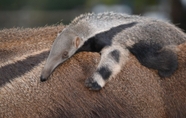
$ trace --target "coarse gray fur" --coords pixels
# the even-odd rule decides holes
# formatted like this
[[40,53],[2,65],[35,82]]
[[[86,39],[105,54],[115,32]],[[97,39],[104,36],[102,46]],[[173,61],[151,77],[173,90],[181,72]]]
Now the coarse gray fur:
[[[128,15],[120,13],[108,12],[104,13],[94,14],[95,13],[88,14],[84,14],[78,17],[71,23],[59,34],[54,42],[46,63],[43,70],[41,74],[41,81],[45,81],[56,67],[61,63],[62,63],[73,55],[78,51],[92,51],[92,49],[101,53],[101,59],[98,66],[96,71],[90,78],[86,80],[86,86],[93,90],[98,90],[102,88],[106,83],[109,80],[115,75],[119,73],[122,65],[124,65],[128,59],[129,51],[133,46],[135,44],[142,40],[147,40],[151,44],[155,43],[156,44],[161,45],[161,48],[168,45],[175,45],[183,43],[186,39],[186,35],[182,31],[171,24],[161,21],[143,17],[132,15]],[[156,52],[152,52],[153,54],[159,51],[155,50]],[[138,55],[139,53],[135,54]]]

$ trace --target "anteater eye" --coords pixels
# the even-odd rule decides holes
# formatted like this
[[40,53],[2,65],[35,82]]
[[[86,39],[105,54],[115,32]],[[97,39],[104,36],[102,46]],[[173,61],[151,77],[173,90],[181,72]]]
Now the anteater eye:
[[68,57],[68,53],[69,52],[65,51],[64,52],[62,55],[62,57],[63,59]]

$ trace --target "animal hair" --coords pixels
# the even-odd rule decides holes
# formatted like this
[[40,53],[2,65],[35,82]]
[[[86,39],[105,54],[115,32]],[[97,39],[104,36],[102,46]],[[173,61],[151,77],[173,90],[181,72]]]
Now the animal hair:
[[[43,53],[50,50],[51,41],[59,30],[61,30],[61,26],[51,27],[47,27],[32,29],[23,29],[13,30],[16,35],[14,35],[14,41],[9,41],[13,37],[9,37],[12,31],[12,29],[4,31],[0,31],[0,43],[3,38],[1,37],[7,37],[5,43],[10,46],[4,47],[0,46],[0,50],[5,50],[7,51],[2,53],[9,55],[7,52],[11,51],[15,52],[14,57],[8,58],[5,57],[1,58],[1,62],[6,60],[7,63],[0,63],[0,68],[6,67],[7,70],[0,69],[0,117],[3,118],[57,118],[61,117],[66,118],[72,117],[76,118],[99,117],[110,117],[114,118],[118,117],[137,118],[185,118],[186,114],[186,80],[185,82],[186,74],[186,43],[176,46],[177,50],[178,60],[179,65],[178,68],[172,76],[165,79],[160,79],[156,70],[149,69],[141,65],[137,59],[133,55],[129,55],[129,60],[113,80],[111,84],[107,84],[106,88],[99,92],[92,92],[86,89],[82,82],[94,72],[100,60],[100,56],[98,53],[86,52],[81,52],[75,55],[57,68],[52,74],[50,79],[44,83],[39,82],[40,71],[47,57],[47,53]],[[27,50],[23,53],[20,47],[35,49],[31,51]],[[22,68],[29,71],[26,72],[15,71]],[[30,35],[31,36],[23,35],[27,30]],[[35,47],[35,44],[41,44],[40,48]],[[14,44],[14,50],[9,47]],[[44,40],[39,40],[35,37],[39,37]],[[19,35],[23,40],[18,40]],[[32,65],[37,61],[38,64]]]
[[[85,51],[93,51],[101,53],[101,59],[95,72],[85,81],[85,85],[92,90],[99,90],[112,78],[119,73],[122,66],[128,61],[129,51],[133,52],[133,53],[139,60],[143,65],[158,70],[160,76],[165,77],[169,76],[176,70],[177,66],[176,54],[171,50],[173,49],[165,47],[172,47],[169,45],[177,45],[182,43],[186,41],[186,36],[181,30],[177,28],[173,25],[169,23],[161,21],[143,17],[132,15],[120,14],[122,13],[105,12],[107,13],[91,14],[85,14],[78,17],[63,30],[54,42],[49,55],[46,63],[42,71],[40,79],[43,81],[47,80],[47,79],[57,66],[67,60],[73,55],[78,52]],[[142,57],[145,59],[138,58],[138,51],[133,51],[137,49],[136,47],[141,47],[140,51],[148,52],[148,54]],[[148,48],[144,48],[144,44],[139,41],[148,42]],[[61,55],[65,54],[68,53],[67,57],[61,59]],[[160,51],[159,56],[153,55],[159,51]],[[160,62],[162,67],[156,67],[156,64],[160,64]],[[78,41],[78,45],[72,45]],[[148,50],[152,47],[152,51]],[[113,54],[113,52],[117,52],[117,54]],[[166,58],[170,56],[173,58]],[[160,46],[161,48],[155,49]],[[129,47],[133,47],[132,49]]]
[[175,46],[171,46],[165,47],[167,46],[162,46],[162,45],[155,42],[150,42],[142,40],[140,41],[132,46],[133,47],[129,47],[130,52],[133,54],[134,54],[141,64],[149,68],[157,69],[160,76],[161,77],[167,77],[171,76],[173,72],[177,69],[178,63],[177,58],[177,54],[175,50],[173,50]]

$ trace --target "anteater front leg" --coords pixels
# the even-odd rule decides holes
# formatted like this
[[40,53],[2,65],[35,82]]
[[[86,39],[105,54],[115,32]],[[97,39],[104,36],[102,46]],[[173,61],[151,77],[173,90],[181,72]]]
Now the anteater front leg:
[[115,45],[117,46],[108,46],[104,48],[103,49],[101,52],[101,59],[98,65],[96,72],[94,72],[92,76],[85,81],[85,85],[92,90],[100,90],[106,83],[109,80],[114,76],[120,72],[122,65],[126,62],[128,58],[129,52],[126,48],[120,48],[122,47]]

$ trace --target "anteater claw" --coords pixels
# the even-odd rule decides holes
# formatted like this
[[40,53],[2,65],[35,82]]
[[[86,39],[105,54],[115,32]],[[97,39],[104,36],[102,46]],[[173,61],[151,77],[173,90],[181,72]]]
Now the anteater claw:
[[87,79],[85,82],[85,86],[89,88],[89,90],[97,90],[97,91],[101,89],[102,87],[96,82],[91,78]]

